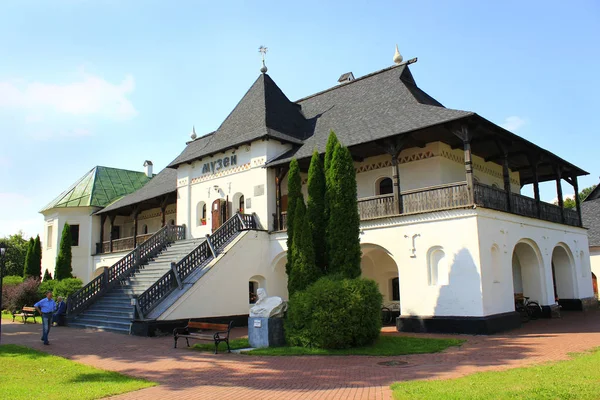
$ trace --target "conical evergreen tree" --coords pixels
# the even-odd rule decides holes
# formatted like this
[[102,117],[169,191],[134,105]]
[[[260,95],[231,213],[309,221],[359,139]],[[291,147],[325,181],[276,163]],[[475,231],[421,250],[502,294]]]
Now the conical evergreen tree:
[[361,273],[361,268],[360,264],[361,254],[359,235],[360,221],[357,205],[357,194],[356,175],[352,157],[348,149],[338,144],[335,149],[333,157],[331,162],[327,184],[327,192],[330,209],[329,219],[327,228],[328,252],[328,273],[351,279],[359,277]]
[[325,177],[321,158],[316,150],[314,150],[308,173],[308,189],[307,210],[306,214],[313,241],[315,258],[315,263],[324,275],[326,271],[326,251],[325,238],[327,223],[325,212],[325,200],[326,190]]
[[54,278],[57,280],[61,280],[67,278],[72,278],[72,252],[71,250],[72,242],[70,230],[70,226],[66,223],[65,224],[62,233],[59,249],[58,255],[56,261],[55,274]]
[[34,253],[33,264],[32,268],[35,268],[35,272],[37,277],[41,278],[42,274],[42,267],[41,263],[42,257],[42,252],[41,243],[39,235],[37,235],[34,241]]
[[330,132],[326,146],[325,156],[324,163],[324,171],[326,176],[330,168],[333,157],[334,151],[339,142],[336,135],[334,131],[330,131]]
[[36,275],[35,266],[35,242],[33,238],[30,238],[28,244],[23,272],[23,278],[33,277],[37,276],[39,280],[39,275]]
[[303,199],[301,198],[296,201],[295,214],[294,220],[296,224],[292,248],[293,255],[293,259],[288,280],[288,288],[289,296],[292,296],[295,292],[304,290],[309,286],[318,280],[321,274],[315,263],[315,257],[313,245],[313,237],[310,229],[310,225],[306,216],[306,209]]
[[287,256],[286,271],[289,278],[290,269],[293,262],[293,254],[292,249],[294,230],[295,206],[298,199],[303,199],[301,191],[301,180],[298,162],[295,158],[290,163],[290,169],[288,173],[288,199],[287,222]]
[[52,277],[48,270],[49,269],[46,269],[43,277],[43,281],[47,281],[52,280]]

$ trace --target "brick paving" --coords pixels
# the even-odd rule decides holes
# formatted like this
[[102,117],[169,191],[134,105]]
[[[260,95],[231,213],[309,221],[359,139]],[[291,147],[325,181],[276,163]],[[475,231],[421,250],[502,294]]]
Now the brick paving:
[[[307,356],[303,357],[256,357],[232,354],[210,354],[172,348],[172,337],[144,338],[65,327],[53,328],[50,334],[51,346],[43,346],[39,339],[41,325],[3,322],[2,344],[20,344],[97,367],[159,382],[159,386],[113,397],[112,399],[179,399],[382,399],[391,399],[390,384],[396,381],[419,379],[447,379],[485,370],[497,370],[568,358],[568,353],[585,351],[600,345],[600,311],[585,312],[564,312],[562,319],[532,321],[521,328],[504,334],[490,336],[442,335],[421,334],[420,337],[455,337],[468,340],[461,348],[452,348],[442,353],[391,357],[348,356],[342,357]],[[390,367],[378,365],[379,361],[408,361],[407,365]],[[391,335],[405,335],[387,327],[384,333]],[[235,329],[236,336],[245,335],[245,329]]]

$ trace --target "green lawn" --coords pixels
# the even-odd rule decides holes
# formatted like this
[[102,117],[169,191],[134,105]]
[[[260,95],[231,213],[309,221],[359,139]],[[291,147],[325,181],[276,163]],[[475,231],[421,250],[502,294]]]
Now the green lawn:
[[[314,355],[356,355],[379,356],[388,356],[440,352],[452,346],[460,346],[465,340],[451,339],[438,339],[394,336],[381,336],[375,344],[370,346],[339,350],[328,350],[324,349],[284,346],[286,347],[264,348],[243,352],[243,354],[262,356],[291,356]],[[239,339],[231,341],[230,345],[232,349],[238,349],[250,347],[247,339]],[[214,351],[214,345],[208,344],[196,344],[193,348],[204,351]],[[226,344],[220,344],[219,351],[226,348]]]
[[96,399],[140,389],[156,385],[155,383],[122,375],[118,373],[98,369],[55,356],[20,346],[12,345],[1,345],[0,350],[0,399],[19,400],[23,399],[66,400],[77,400]]
[[391,385],[395,399],[458,399],[549,399],[600,399],[600,347],[592,352],[581,354],[577,354],[570,360],[502,371],[483,372],[452,380],[416,381],[397,383]]

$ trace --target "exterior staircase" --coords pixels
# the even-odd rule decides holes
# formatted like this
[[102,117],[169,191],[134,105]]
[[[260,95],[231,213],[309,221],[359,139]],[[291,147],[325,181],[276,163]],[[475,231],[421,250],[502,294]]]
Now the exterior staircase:
[[90,306],[69,322],[70,326],[85,328],[92,328],[129,334],[131,322],[134,318],[134,307],[131,302],[134,296],[144,292],[166,273],[170,270],[172,261],[177,263],[207,239],[200,239],[180,240],[169,245],[161,252],[136,269],[129,277],[121,281],[105,293]]

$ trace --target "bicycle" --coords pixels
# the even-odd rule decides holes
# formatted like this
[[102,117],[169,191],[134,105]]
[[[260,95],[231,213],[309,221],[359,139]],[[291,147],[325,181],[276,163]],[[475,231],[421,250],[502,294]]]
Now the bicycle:
[[393,302],[388,304],[384,304],[381,309],[381,315],[382,325],[385,326],[389,325],[393,325],[394,315],[399,314],[400,306],[398,302]]
[[515,310],[520,313],[521,318],[521,322],[525,323],[531,320],[535,320],[541,316],[542,310],[538,302],[528,300],[531,298],[523,296],[522,298],[515,301]]

